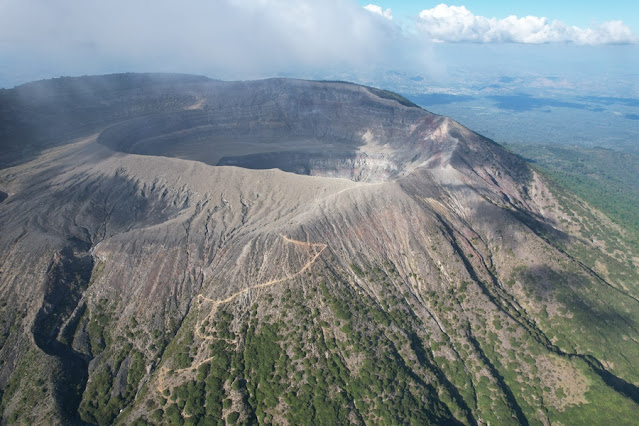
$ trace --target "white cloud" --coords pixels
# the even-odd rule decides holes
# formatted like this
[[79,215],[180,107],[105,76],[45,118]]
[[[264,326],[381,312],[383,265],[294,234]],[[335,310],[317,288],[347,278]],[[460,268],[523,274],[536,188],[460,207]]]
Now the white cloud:
[[[607,22],[596,28],[583,29],[536,17],[495,19],[475,16],[464,7],[440,5],[433,9],[423,11],[417,19],[418,32],[407,29],[392,19],[392,11],[373,4],[363,7],[353,0],[191,0],[184,2],[173,0],[83,0],[0,0],[0,88],[31,80],[62,75],[75,75],[133,71],[179,72],[202,74],[224,79],[249,79],[284,75],[311,78],[353,79],[370,83],[376,81],[374,76],[389,70],[440,78],[447,77],[446,63],[455,61],[454,55],[441,59],[452,45],[434,45],[431,40],[448,41],[544,43],[552,41],[569,41],[575,44],[620,43],[636,40],[629,29],[619,21]],[[473,65],[481,64],[483,58],[479,57]]]
[[549,22],[547,18],[533,16],[519,17],[512,15],[502,19],[492,18],[475,15],[464,6],[449,6],[445,4],[440,4],[434,8],[422,11],[419,15],[418,28],[422,34],[435,41],[448,42],[478,42],[482,43],[501,42],[524,43],[539,44],[544,43],[565,42],[579,44],[614,44],[633,43],[637,42],[637,37],[632,34],[631,30],[620,21],[610,21],[593,28],[582,28],[568,25],[560,21],[554,20]]
[[[316,70],[338,70],[369,69],[411,61],[415,64],[413,44],[407,43],[400,29],[389,19],[381,19],[353,1],[334,0],[192,0],[185,2],[170,0],[147,1],[143,0],[88,0],[80,2],[73,0],[0,0],[0,88],[3,84],[2,75],[23,73],[57,75],[127,71],[168,71],[200,73],[227,79],[257,78],[285,73],[292,75],[308,75]],[[390,17],[390,11],[382,11],[382,16]]]
[[390,20],[393,20],[392,11],[390,8],[383,10],[381,6],[376,5],[372,4],[369,4],[363,8],[373,13],[384,17]]

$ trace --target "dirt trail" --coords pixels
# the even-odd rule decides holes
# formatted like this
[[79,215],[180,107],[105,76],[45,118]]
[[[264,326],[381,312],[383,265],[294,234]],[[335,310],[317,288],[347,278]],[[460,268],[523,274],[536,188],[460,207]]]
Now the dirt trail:
[[[287,243],[318,250],[308,262],[303,265],[301,269],[292,274],[248,287],[230,295],[224,299],[215,300],[204,296],[200,294],[197,298],[198,308],[198,317],[204,303],[211,303],[211,308],[204,318],[198,321],[195,328],[195,335],[198,339],[205,340],[228,340],[203,334],[200,331],[203,324],[211,318],[215,313],[219,305],[230,302],[239,296],[252,290],[267,287],[287,281],[301,275],[305,272],[312,266],[327,247],[327,245],[322,243],[313,243],[296,240],[291,239],[281,234],[281,238]],[[165,386],[165,379],[170,369],[162,365],[158,371],[157,391],[161,393],[169,386]],[[178,375],[185,372],[194,371],[202,365],[211,361],[214,357],[209,357],[202,360],[195,362],[190,366],[185,368],[173,370],[173,374]]]
[[327,244],[304,242],[305,241],[294,240],[282,235],[281,238],[286,242],[292,244],[304,246],[310,248],[319,248],[319,250],[299,271],[281,278],[275,279],[248,287],[233,294],[224,299],[217,300],[208,298],[198,294],[198,301],[200,308],[203,302],[208,302],[212,304],[211,311],[198,325],[196,332],[199,338],[205,339],[209,339],[212,337],[199,335],[199,326],[206,320],[211,317],[217,307],[222,304],[228,303],[239,296],[252,290],[271,286],[294,278],[306,272],[315,262],[326,248]]
[[186,110],[191,110],[202,109],[203,105],[204,105],[205,99],[200,97],[198,97],[195,103],[184,108]]

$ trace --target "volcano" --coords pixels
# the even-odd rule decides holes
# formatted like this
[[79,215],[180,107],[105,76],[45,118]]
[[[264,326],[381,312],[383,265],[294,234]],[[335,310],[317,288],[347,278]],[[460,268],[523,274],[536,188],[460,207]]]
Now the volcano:
[[0,381],[2,422],[77,424],[343,424],[518,424],[633,423],[639,414],[639,298],[639,253],[624,242],[624,231],[597,210],[544,177],[517,156],[448,118],[427,112],[395,93],[349,83],[278,79],[227,83],[189,75],[122,74],[39,81],[0,92]]

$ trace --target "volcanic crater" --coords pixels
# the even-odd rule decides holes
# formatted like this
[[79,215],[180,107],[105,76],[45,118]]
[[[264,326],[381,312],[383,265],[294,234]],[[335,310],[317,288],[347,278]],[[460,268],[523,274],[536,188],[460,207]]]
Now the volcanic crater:
[[[198,161],[215,166],[236,166],[251,169],[277,169],[298,174],[346,178],[356,181],[379,182],[405,175],[418,166],[437,163],[444,157],[449,158],[456,145],[452,142],[447,129],[453,122],[446,118],[430,114],[400,96],[352,84],[315,82],[276,79],[258,82],[209,84],[207,91],[199,93],[196,102],[182,110],[149,114],[120,122],[105,129],[98,138],[98,142],[118,152],[179,158]],[[395,113],[399,106],[402,110],[401,115]],[[341,91],[333,90],[339,84]]]

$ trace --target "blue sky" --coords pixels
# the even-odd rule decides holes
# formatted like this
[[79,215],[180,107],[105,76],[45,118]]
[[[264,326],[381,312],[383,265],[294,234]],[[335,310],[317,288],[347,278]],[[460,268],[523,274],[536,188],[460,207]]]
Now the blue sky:
[[445,3],[449,5],[464,6],[476,15],[492,18],[504,18],[509,15],[546,17],[550,20],[559,20],[571,25],[585,27],[611,20],[621,20],[635,32],[639,33],[639,2],[635,0],[596,1],[582,0],[560,0],[506,1],[472,0],[450,2],[415,0],[385,0],[375,1],[357,0],[360,5],[376,4],[385,9],[391,8],[395,19],[407,21],[414,18],[424,9],[430,9],[441,3]]

